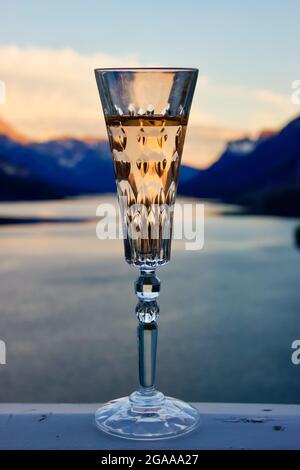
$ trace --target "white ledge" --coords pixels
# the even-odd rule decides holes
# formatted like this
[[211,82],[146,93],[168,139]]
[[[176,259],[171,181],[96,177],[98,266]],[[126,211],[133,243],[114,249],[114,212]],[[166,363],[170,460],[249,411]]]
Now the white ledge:
[[132,441],[110,437],[97,430],[93,422],[94,411],[100,406],[95,404],[0,404],[0,449],[10,450],[15,449],[25,450],[30,449],[94,449],[103,450],[126,449],[182,449],[186,450],[219,449],[300,449],[300,405],[229,404],[204,404],[195,404],[202,416],[202,423],[198,430],[191,434],[181,438],[157,441]]

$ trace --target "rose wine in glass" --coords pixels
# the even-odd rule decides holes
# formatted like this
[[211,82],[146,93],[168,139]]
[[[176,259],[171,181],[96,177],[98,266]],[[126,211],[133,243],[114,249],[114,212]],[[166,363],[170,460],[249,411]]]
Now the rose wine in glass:
[[186,119],[175,117],[154,116],[149,113],[144,116],[133,116],[107,117],[107,127],[110,145],[112,153],[118,194],[125,204],[121,206],[125,229],[130,225],[135,232],[135,237],[130,237],[127,232],[124,239],[125,257],[128,263],[138,266],[147,266],[156,267],[164,264],[170,259],[172,218],[178,180],[180,164],[186,130]]

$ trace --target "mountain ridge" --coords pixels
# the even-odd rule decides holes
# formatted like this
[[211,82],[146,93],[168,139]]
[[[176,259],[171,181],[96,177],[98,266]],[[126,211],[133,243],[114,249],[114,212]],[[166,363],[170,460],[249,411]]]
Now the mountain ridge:
[[20,143],[24,144],[29,142],[29,138],[28,140],[27,137],[17,130],[3,119],[2,119],[0,115],[0,135],[4,135],[13,140]]
[[[238,141],[233,144],[229,143],[226,149],[217,161],[207,169],[202,171],[182,187],[182,193],[188,196],[221,200],[227,202],[242,204],[254,211],[267,211],[273,213],[283,213],[287,215],[300,215],[300,117],[298,116],[277,132],[246,144],[251,144],[247,152],[241,151],[244,141]],[[276,196],[279,203],[275,203],[272,209],[272,195]],[[298,205],[293,202],[292,197],[299,201]],[[280,193],[283,195],[279,205]],[[289,209],[290,206],[294,208],[291,213]],[[285,195],[289,193],[289,200]],[[285,202],[286,208],[282,208]],[[264,208],[264,198],[266,207]]]
[[[257,140],[246,138],[228,142],[227,148],[209,168],[203,170],[181,165],[178,194],[205,199],[214,199],[242,205],[251,211],[265,213],[277,213],[281,215],[300,215],[300,117],[298,116],[279,131],[264,131]],[[0,199],[5,200],[39,199],[56,198],[85,194],[97,194],[115,192],[116,188],[110,151],[107,141],[102,139],[59,138],[41,142],[31,142],[0,119]]]
[[[116,192],[116,187],[110,150],[107,140],[99,138],[87,137],[83,139],[63,136],[40,142],[30,141],[16,131],[13,127],[1,120],[0,135],[0,200],[38,199],[59,198],[78,195],[99,194]],[[181,181],[185,182],[195,176],[199,170],[183,165],[181,169]]]

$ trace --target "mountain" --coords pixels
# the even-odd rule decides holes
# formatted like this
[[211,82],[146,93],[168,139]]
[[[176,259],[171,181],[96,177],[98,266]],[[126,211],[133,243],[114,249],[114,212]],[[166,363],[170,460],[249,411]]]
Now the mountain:
[[[69,137],[54,139],[41,143],[31,142],[2,120],[0,120],[0,200],[44,199],[55,198],[85,194],[95,194],[115,192],[116,190],[111,156],[107,141],[91,138],[80,140]],[[197,174],[198,170],[182,165],[180,180],[185,183]]]
[[197,176],[199,174],[200,170],[196,168],[186,165],[181,165],[180,172],[179,182],[178,191],[180,194],[182,185],[186,183]]
[[103,193],[115,190],[115,186],[112,165],[108,147],[105,142],[87,143],[76,140],[50,141],[43,143],[22,144],[14,141],[5,136],[0,136],[0,199],[18,199],[22,198],[37,199],[62,197],[83,194]]
[[[239,203],[254,208],[258,211],[267,211],[275,213],[282,213],[282,209],[278,208],[278,204],[282,206],[286,205],[285,214],[291,215],[289,211],[291,203],[291,198],[295,197],[299,203],[293,204],[292,214],[300,214],[300,116],[277,133],[264,134],[256,141],[246,139],[229,143],[225,151],[215,163],[207,169],[203,170],[188,183],[182,186],[183,194],[195,197],[220,199],[229,202]],[[272,197],[277,198],[277,202],[272,209]],[[264,209],[266,203],[268,207]]]
[[[216,199],[245,206],[250,212],[300,216],[300,116],[292,121],[279,132],[263,131],[257,140],[245,139],[229,142],[225,151],[213,165],[204,171],[182,165],[180,175],[179,194],[195,197]],[[80,140],[69,137],[54,139],[41,143],[31,142],[2,120],[0,120],[0,200],[48,199],[85,194],[98,194],[116,191],[110,151],[107,142],[103,140],[89,139]]]
[[0,135],[4,135],[10,139],[23,144],[28,142],[28,140],[24,135],[20,133],[11,126],[0,117]]

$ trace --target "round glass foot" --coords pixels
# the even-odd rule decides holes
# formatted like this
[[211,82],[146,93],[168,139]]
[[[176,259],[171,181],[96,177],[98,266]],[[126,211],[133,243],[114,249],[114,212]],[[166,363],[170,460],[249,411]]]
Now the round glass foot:
[[126,397],[111,401],[106,404],[97,410],[95,416],[95,421],[98,428],[103,431],[112,435],[124,438],[142,440],[166,439],[176,437],[193,431],[199,424],[200,419],[198,411],[188,404],[180,400],[164,396],[161,392],[156,392],[148,396],[140,392],[134,392],[130,397]]

